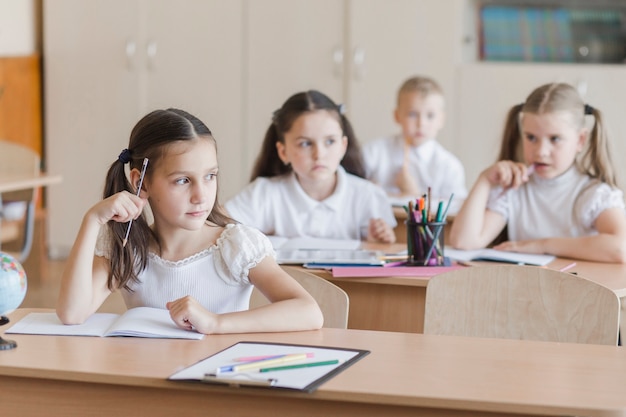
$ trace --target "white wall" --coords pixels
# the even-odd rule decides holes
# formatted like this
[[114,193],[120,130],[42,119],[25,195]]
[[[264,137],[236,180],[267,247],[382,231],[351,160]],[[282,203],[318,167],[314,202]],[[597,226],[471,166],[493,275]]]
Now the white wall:
[[36,15],[35,0],[0,0],[0,56],[16,56],[29,55],[36,52]]

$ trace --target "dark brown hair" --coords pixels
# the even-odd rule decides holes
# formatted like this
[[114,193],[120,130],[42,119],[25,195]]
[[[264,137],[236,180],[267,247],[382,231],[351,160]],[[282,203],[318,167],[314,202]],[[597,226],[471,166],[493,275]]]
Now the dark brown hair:
[[350,123],[343,113],[342,106],[338,106],[327,96],[317,90],[311,90],[292,95],[273,115],[272,123],[267,130],[262,145],[260,152],[256,160],[251,176],[251,182],[258,177],[272,177],[281,175],[291,172],[291,165],[285,165],[279,158],[276,146],[277,142],[285,143],[284,134],[290,130],[295,120],[304,113],[322,110],[328,111],[336,117],[342,129],[343,133],[347,138],[347,150],[341,164],[347,172],[360,177],[365,178],[365,171],[359,144]]

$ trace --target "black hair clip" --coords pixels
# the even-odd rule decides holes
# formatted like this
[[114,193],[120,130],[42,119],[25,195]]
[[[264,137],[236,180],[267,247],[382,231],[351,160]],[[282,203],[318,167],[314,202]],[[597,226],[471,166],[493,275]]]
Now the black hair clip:
[[585,104],[584,107],[584,114],[587,115],[593,115],[594,109],[593,107],[587,104]]
[[128,149],[126,148],[119,154],[118,159],[122,164],[125,164],[131,161],[131,151]]

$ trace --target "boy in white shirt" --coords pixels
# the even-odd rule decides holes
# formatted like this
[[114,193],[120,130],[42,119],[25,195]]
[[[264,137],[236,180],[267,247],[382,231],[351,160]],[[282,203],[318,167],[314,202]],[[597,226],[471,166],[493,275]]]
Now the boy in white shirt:
[[[429,186],[433,200],[438,199],[447,200],[453,192],[456,208],[467,195],[464,168],[459,159],[440,144],[435,138],[445,122],[445,105],[442,90],[434,80],[424,77],[412,77],[405,81],[398,91],[397,104],[394,114],[395,120],[402,129],[401,133],[371,141],[363,147],[367,178],[382,186],[393,200],[401,198],[408,200],[416,198],[427,193]],[[457,210],[451,209],[451,213]]]

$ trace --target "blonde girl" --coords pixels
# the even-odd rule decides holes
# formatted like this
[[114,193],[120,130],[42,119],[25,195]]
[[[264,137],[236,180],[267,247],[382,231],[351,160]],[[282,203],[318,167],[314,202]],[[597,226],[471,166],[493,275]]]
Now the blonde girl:
[[[623,192],[618,188],[601,111],[585,104],[574,87],[563,83],[552,83],[540,87],[533,91],[524,103],[513,107],[507,116],[499,160],[481,173],[453,224],[450,239],[451,245],[463,249],[475,249],[487,246],[507,227],[508,240],[494,248],[509,251],[552,254],[561,257],[595,261],[621,263],[626,262],[626,221]],[[586,127],[586,117],[593,117],[593,126],[590,133]]]

